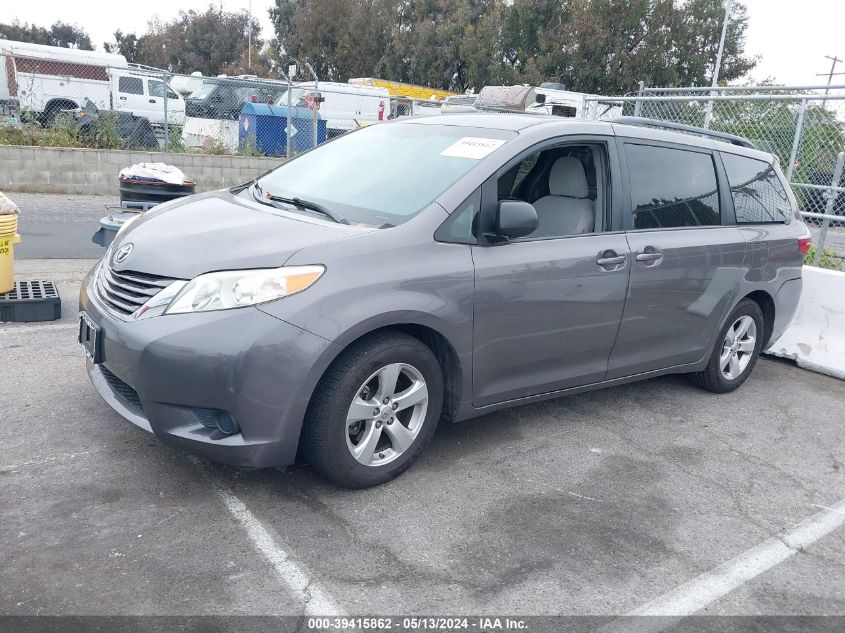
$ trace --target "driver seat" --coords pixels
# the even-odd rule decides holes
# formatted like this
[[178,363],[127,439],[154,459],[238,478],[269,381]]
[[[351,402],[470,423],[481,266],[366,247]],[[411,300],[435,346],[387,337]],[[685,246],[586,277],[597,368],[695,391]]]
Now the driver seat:
[[549,195],[541,198],[533,203],[538,215],[539,225],[531,237],[553,237],[567,235],[590,233],[594,231],[595,219],[594,202],[588,198],[589,192],[585,171],[582,162],[573,157],[561,157],[555,161],[549,175]]

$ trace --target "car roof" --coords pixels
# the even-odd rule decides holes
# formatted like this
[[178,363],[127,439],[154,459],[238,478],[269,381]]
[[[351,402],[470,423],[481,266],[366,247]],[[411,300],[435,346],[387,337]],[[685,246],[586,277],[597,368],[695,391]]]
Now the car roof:
[[675,143],[742,155],[770,162],[775,159],[771,153],[734,144],[715,138],[659,128],[660,121],[655,119],[655,127],[648,127],[616,123],[612,120],[597,120],[556,117],[516,113],[476,112],[457,112],[434,116],[412,117],[396,120],[407,124],[444,125],[505,130],[517,132],[531,128],[532,133],[542,133],[545,127],[552,134],[575,133],[579,130],[566,129],[578,126],[585,127],[584,133],[596,133],[599,128],[605,133],[639,139]]
[[408,123],[435,125],[444,125],[517,131],[538,125],[547,124],[552,122],[549,118],[535,115],[512,113],[474,112],[455,113],[441,114],[437,116],[413,117],[404,120]]

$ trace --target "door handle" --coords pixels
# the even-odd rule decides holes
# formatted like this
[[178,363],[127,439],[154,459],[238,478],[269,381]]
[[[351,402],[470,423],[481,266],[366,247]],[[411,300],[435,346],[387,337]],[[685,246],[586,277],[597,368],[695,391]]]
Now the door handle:
[[615,269],[620,266],[625,264],[627,257],[626,255],[618,255],[616,251],[612,250],[606,250],[599,254],[595,264],[607,269]]
[[155,104],[156,102],[156,100],[154,99],[149,99],[149,103]]
[[616,265],[621,264],[625,262],[626,258],[625,256],[615,256],[613,257],[605,257],[597,259],[596,263],[601,266],[605,266]]
[[119,99],[125,101],[127,100],[127,97],[125,96],[120,96]]
[[662,260],[663,256],[662,252],[651,246],[648,246],[643,249],[643,252],[637,254],[635,258],[638,261],[646,263],[646,265],[654,265],[658,263]]

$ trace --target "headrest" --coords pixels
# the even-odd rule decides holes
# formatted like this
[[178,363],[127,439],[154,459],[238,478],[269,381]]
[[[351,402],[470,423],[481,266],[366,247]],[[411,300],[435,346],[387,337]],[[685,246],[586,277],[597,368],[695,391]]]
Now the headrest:
[[587,181],[584,167],[578,159],[571,157],[561,157],[553,164],[549,177],[549,189],[550,195],[578,198],[586,198],[589,194]]

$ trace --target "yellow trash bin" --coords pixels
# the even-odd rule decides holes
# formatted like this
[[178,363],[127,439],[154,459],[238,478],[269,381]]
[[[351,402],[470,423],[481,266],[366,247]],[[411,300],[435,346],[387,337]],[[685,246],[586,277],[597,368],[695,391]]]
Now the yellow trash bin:
[[0,294],[6,293],[10,291],[14,288],[14,245],[20,243],[20,235],[17,234],[17,214],[2,214],[0,217]]

